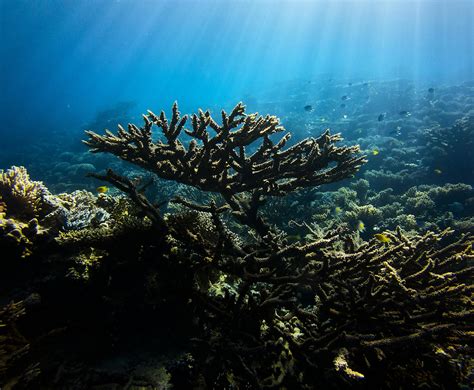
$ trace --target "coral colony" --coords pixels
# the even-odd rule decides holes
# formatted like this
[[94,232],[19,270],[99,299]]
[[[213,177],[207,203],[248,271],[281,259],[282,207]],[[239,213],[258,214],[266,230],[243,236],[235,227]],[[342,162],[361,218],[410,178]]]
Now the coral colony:
[[[86,144],[92,153],[109,153],[164,179],[192,187],[171,199],[151,200],[146,194],[149,183],[111,171],[90,174],[104,183],[96,196],[84,190],[53,195],[40,183],[31,180],[23,167],[13,167],[0,173],[0,227],[2,294],[9,298],[0,308],[0,381],[7,389],[14,386],[83,389],[98,388],[194,388],[239,389],[280,388],[294,389],[333,388],[452,388],[472,381],[473,306],[473,236],[468,229],[457,235],[451,228],[416,231],[416,222],[389,208],[397,201],[404,215],[431,208],[447,192],[461,193],[471,189],[461,185],[436,188],[414,187],[401,198],[388,191],[369,194],[367,179],[325,196],[322,186],[354,176],[366,160],[357,146],[338,146],[341,136],[327,131],[317,138],[307,138],[287,147],[290,135],[277,136],[285,131],[277,117],[246,113],[242,102],[216,120],[209,111],[181,117],[175,102],[170,119],[147,111],[142,128],[132,124],[101,135],[88,130]],[[294,221],[307,191],[322,185],[311,202],[316,217],[303,223]],[[122,357],[127,369],[112,371],[103,363],[113,356]],[[367,225],[380,227],[372,236],[361,237]],[[276,213],[285,220],[286,231],[275,226]],[[467,133],[467,123],[460,121],[455,126],[460,135]],[[126,362],[125,353],[142,358],[141,363]],[[108,185],[122,193],[109,194]]]

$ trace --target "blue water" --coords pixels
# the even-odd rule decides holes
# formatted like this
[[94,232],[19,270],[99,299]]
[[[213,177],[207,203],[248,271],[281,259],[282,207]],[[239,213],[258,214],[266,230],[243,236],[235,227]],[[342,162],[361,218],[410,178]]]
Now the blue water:
[[67,132],[79,128],[92,119],[96,113],[121,101],[133,101],[137,103],[135,115],[148,108],[159,110],[178,100],[183,111],[195,110],[198,106],[225,106],[246,97],[258,96],[261,91],[291,80],[303,79],[314,80],[321,76],[345,80],[406,78],[416,83],[454,83],[472,79],[474,72],[474,4],[473,0],[377,1],[227,1],[223,0],[167,1],[119,0],[115,1],[51,0],[38,1],[0,0],[0,114],[2,122],[1,134],[5,141],[33,142],[35,133]]

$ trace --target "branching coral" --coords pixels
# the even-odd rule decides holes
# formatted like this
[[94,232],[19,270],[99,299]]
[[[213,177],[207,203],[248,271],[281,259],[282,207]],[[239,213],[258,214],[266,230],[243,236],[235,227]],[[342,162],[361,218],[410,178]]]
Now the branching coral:
[[[159,116],[150,111],[144,117],[144,126],[140,128],[130,123],[127,130],[120,126],[117,136],[108,131],[103,137],[89,130],[89,140],[84,142],[90,147],[92,152],[108,152],[153,172],[162,178],[174,180],[206,190],[228,194],[234,194],[246,191],[258,190],[260,194],[283,195],[297,188],[317,185],[336,181],[355,173],[363,162],[363,157],[355,157],[359,147],[337,147],[333,144],[341,139],[340,134],[332,135],[327,131],[317,139],[306,139],[287,149],[283,149],[290,136],[286,134],[276,144],[270,139],[270,135],[284,130],[276,116],[263,117],[256,114],[246,114],[244,104],[238,103],[229,115],[223,110],[221,126],[213,119],[209,111],[200,111],[192,116],[192,130],[184,129],[188,116],[181,117],[175,102],[171,122],[168,121],[163,111]],[[154,125],[160,128],[167,142],[152,142],[152,129]],[[246,148],[259,139],[263,140],[260,146],[251,156],[246,153]],[[183,130],[192,140],[186,148],[178,138]],[[209,133],[210,129],[214,131],[214,136]],[[331,167],[331,163],[336,163],[336,167]]]
[[[311,238],[305,243],[288,244],[283,236],[269,231],[265,240],[252,242],[234,242],[234,237],[223,227],[221,216],[228,208],[214,205],[198,205],[182,200],[184,204],[200,213],[207,213],[203,223],[195,215],[171,216],[163,220],[174,240],[169,254],[194,274],[195,287],[191,297],[201,329],[200,337],[195,338],[197,362],[202,359],[214,363],[201,368],[208,386],[224,386],[223,373],[234,382],[254,387],[301,386],[318,383],[324,386],[330,381],[343,385],[344,381],[365,380],[367,384],[385,383],[414,352],[407,346],[415,346],[418,351],[414,358],[423,360],[427,367],[422,376],[428,385],[444,380],[448,383],[465,381],[467,373],[449,361],[466,362],[469,351],[464,345],[470,342],[471,292],[473,237],[466,236],[449,245],[438,244],[448,233],[407,236],[400,230],[394,233],[385,232],[389,243],[356,241],[342,229],[321,233],[311,231]],[[398,379],[412,384],[423,369],[408,370]],[[436,368],[450,371],[451,379],[436,377]],[[438,350],[449,351],[449,360],[438,354]]]
[[[192,130],[185,129],[187,116],[181,117],[176,102],[172,110],[172,119],[168,121],[163,111],[159,116],[150,111],[143,116],[144,126],[140,128],[130,123],[127,130],[120,126],[116,136],[108,130],[103,136],[87,131],[89,138],[85,143],[94,152],[108,152],[157,174],[161,178],[173,180],[205,190],[221,193],[240,221],[253,227],[263,236],[269,231],[256,213],[263,195],[284,195],[299,188],[319,185],[340,180],[354,174],[364,162],[364,157],[355,155],[359,150],[358,146],[335,147],[335,143],[341,139],[340,134],[332,135],[327,131],[318,138],[308,138],[284,150],[290,135],[286,133],[276,144],[269,138],[272,134],[284,131],[277,117],[245,113],[245,106],[241,103],[237,104],[229,115],[222,110],[222,125],[217,124],[208,111],[194,114],[191,121]],[[153,141],[152,126],[160,128],[167,142]],[[179,138],[183,131],[192,138],[186,148]],[[247,154],[247,149],[259,139],[262,144],[251,154]],[[238,194],[250,193],[249,197]],[[114,178],[109,174],[108,181]],[[209,134],[211,129],[215,134]]]
[[[181,118],[175,103],[171,122],[150,112],[144,116],[144,127],[129,125],[128,132],[120,126],[117,136],[108,131],[104,137],[90,131],[87,143],[93,152],[109,152],[151,171],[162,177],[221,194],[226,203],[219,205],[212,199],[206,206],[178,198],[173,201],[195,211],[164,218],[131,181],[109,170],[106,175],[93,175],[113,184],[128,194],[136,204],[168,236],[164,259],[175,259],[195,276],[183,279],[194,283],[194,287],[187,286],[200,328],[200,336],[194,338],[196,361],[207,361],[201,369],[208,387],[238,384],[255,388],[282,386],[310,386],[366,379],[368,384],[384,383],[400,362],[413,357],[411,352],[405,353],[403,346],[416,345],[420,353],[416,357],[439,369],[443,364],[433,350],[451,348],[452,356],[462,360],[466,351],[463,345],[470,340],[471,296],[472,258],[472,237],[467,235],[448,245],[437,244],[447,233],[407,236],[399,229],[394,233],[384,231],[385,243],[374,240],[365,242],[351,236],[341,227],[318,232],[311,230],[306,242],[288,243],[284,233],[271,228],[257,212],[265,201],[264,195],[284,195],[300,188],[332,182],[354,174],[364,160],[353,155],[358,147],[335,147],[333,143],[341,138],[327,132],[317,139],[307,139],[285,150],[288,134],[274,144],[268,136],[282,130],[276,117],[245,115],[243,104],[238,104],[230,114],[222,113],[222,125],[218,125],[207,111],[192,116],[192,130],[184,129],[186,117]],[[222,216],[230,209],[239,222],[255,229],[258,235],[248,241],[237,240],[222,222]],[[370,205],[356,206],[352,220],[362,214],[381,219],[381,212]],[[152,125],[160,127],[167,142],[152,141]],[[186,148],[178,138],[183,129],[193,139]],[[258,149],[250,156],[245,149],[260,138],[264,139]],[[441,380],[430,367],[427,385]],[[409,383],[418,374],[408,370],[403,379]],[[367,198],[367,182],[359,182],[360,192]],[[454,374],[459,381],[465,379],[465,371]],[[383,374],[376,374],[376,368],[383,367]],[[215,131],[214,137],[208,133],[209,127]]]
[[[281,351],[278,345],[285,345],[294,360],[292,368],[273,376],[272,385],[300,386],[319,383],[323,387],[327,384],[318,373],[324,372],[336,381],[345,380],[359,380],[367,376],[367,384],[385,383],[392,370],[407,359],[412,359],[414,345],[418,351],[416,358],[424,360],[427,366],[445,367],[446,359],[436,354],[436,350],[450,351],[450,358],[468,357],[469,351],[464,345],[471,340],[472,298],[472,250],[473,238],[467,236],[450,245],[438,246],[437,242],[448,232],[438,235],[430,233],[423,236],[407,237],[400,231],[389,235],[391,240],[388,248],[374,240],[355,249],[351,239],[347,237],[346,252],[335,251],[333,246],[337,239],[338,231],[307,244],[280,247],[278,252],[247,254],[240,273],[241,281],[238,294],[233,298],[208,297],[207,311],[220,318],[220,323],[212,322],[212,333],[220,336],[199,341],[204,344],[202,351],[215,350],[221,363],[233,368],[234,375],[257,389],[269,385],[267,367],[277,364]],[[399,380],[409,384],[420,372],[408,370]],[[450,365],[450,374],[466,381],[467,372],[458,372],[456,365]],[[431,377],[425,385],[433,385],[442,379],[429,369],[425,368]],[[209,378],[217,374],[211,368],[208,372]],[[383,375],[375,372],[383,366]],[[242,337],[236,342],[237,335],[241,333]],[[339,380],[336,372],[343,375]]]

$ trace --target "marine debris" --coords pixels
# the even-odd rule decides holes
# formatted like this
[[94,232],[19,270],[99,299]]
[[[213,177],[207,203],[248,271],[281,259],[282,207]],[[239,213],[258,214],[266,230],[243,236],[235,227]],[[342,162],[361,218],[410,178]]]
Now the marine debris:
[[[24,364],[17,367],[27,373],[34,367],[34,375],[19,376],[2,367],[13,367],[8,354],[0,354],[0,368],[5,376],[5,385],[16,381],[25,387],[48,382],[52,387],[86,389],[101,385],[188,388],[378,388],[423,387],[448,389],[468,383],[472,369],[473,325],[472,290],[474,236],[470,233],[458,234],[451,229],[428,231],[385,229],[364,239],[348,223],[334,223],[320,228],[309,219],[296,222],[300,231],[291,237],[286,230],[297,206],[281,208],[282,219],[288,217],[286,226],[278,227],[267,208],[294,197],[309,200],[314,187],[353,176],[365,161],[357,146],[335,146],[341,135],[324,132],[320,137],[304,139],[285,149],[289,134],[274,142],[272,135],[284,131],[276,117],[246,114],[241,102],[228,114],[222,111],[222,124],[218,124],[206,110],[192,116],[190,129],[185,128],[187,117],[181,117],[175,103],[171,120],[148,112],[142,128],[132,125],[104,135],[88,132],[87,144],[93,152],[108,152],[164,178],[210,192],[212,196],[187,198],[180,194],[173,198],[166,214],[162,209],[164,199],[150,201],[141,183],[111,170],[91,176],[107,182],[127,195],[57,194],[59,205],[47,215],[63,215],[44,247],[33,247],[27,265],[18,253],[9,255],[18,268],[9,269],[13,281],[1,292],[13,302],[27,301],[32,294],[38,297],[22,314],[24,321],[15,326],[25,339],[18,346],[29,345]],[[351,190],[343,190],[324,218],[336,221],[351,212],[349,219],[372,226],[382,216],[371,203],[377,200],[366,180],[359,180]],[[143,357],[150,348],[155,356],[161,352],[162,361],[154,364],[155,373],[138,369],[136,360],[127,370],[105,370],[102,362],[132,349]],[[410,199],[428,198],[435,201],[449,191],[468,191],[472,188],[412,189]],[[151,133],[154,127],[161,129],[162,139]],[[9,346],[0,336],[0,352]],[[0,187],[0,196],[11,191],[8,187]],[[380,202],[392,195],[379,193]],[[190,143],[180,136],[183,132],[191,138]],[[6,308],[0,309],[1,326]],[[315,211],[322,199],[316,197]]]

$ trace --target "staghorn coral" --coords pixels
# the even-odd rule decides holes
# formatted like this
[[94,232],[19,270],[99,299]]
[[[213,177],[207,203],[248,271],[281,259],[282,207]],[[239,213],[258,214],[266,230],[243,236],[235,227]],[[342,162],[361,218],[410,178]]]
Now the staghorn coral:
[[[450,232],[409,237],[398,231],[394,234],[388,233],[392,242],[386,247],[375,241],[360,244],[358,249],[341,252],[332,248],[341,232],[333,232],[318,240],[302,245],[293,244],[282,248],[276,253],[268,252],[268,257],[261,253],[247,255],[237,295],[234,300],[228,295],[207,297],[212,329],[207,338],[200,339],[198,351],[215,351],[212,362],[223,370],[232,366],[234,380],[239,377],[240,384],[256,388],[280,386],[327,386],[332,380],[335,387],[352,384],[363,379],[368,387],[380,381],[388,386],[387,378],[407,359],[422,359],[426,368],[408,369],[399,378],[399,383],[423,385],[417,378],[422,373],[426,385],[443,387],[448,379],[437,376],[435,367],[446,369],[454,377],[453,381],[465,381],[469,373],[453,364],[454,360],[469,362],[469,349],[464,346],[471,341],[472,297],[472,250],[473,238],[466,236],[452,244],[441,246],[437,242]],[[281,345],[291,358],[291,366],[281,367],[279,357],[282,352]],[[208,379],[219,377],[216,365],[204,370]],[[448,360],[437,351],[450,351]],[[211,321],[213,316],[220,317],[220,322]],[[243,338],[236,338],[239,333],[246,334]],[[281,368],[272,372],[269,367]],[[208,386],[216,385],[209,379]]]
[[[468,320],[473,313],[464,307],[472,295],[469,281],[472,276],[472,236],[466,236],[453,243],[439,246],[438,242],[449,232],[407,236],[399,229],[395,233],[385,232],[388,241],[383,245],[376,240],[367,242],[347,234],[343,227],[316,231],[311,229],[306,242],[288,243],[285,233],[269,226],[256,212],[265,202],[264,195],[284,195],[301,188],[329,182],[352,174],[362,162],[362,158],[349,157],[358,149],[345,148],[342,155],[349,168],[335,158],[336,168],[328,167],[334,140],[327,132],[317,140],[305,140],[286,150],[282,149],[289,136],[284,136],[276,146],[269,142],[268,134],[279,131],[278,122],[274,117],[245,116],[242,105],[236,106],[230,115],[223,113],[223,126],[218,126],[207,111],[193,116],[193,130],[185,132],[194,138],[186,149],[178,138],[186,121],[174,105],[171,125],[162,113],[159,118],[149,111],[142,129],[130,124],[127,132],[120,126],[118,136],[108,132],[103,137],[88,131],[90,139],[85,143],[95,152],[109,152],[169,179],[221,194],[226,203],[219,207],[213,199],[205,206],[179,198],[174,201],[196,212],[163,218],[158,211],[137,189],[131,181],[109,170],[106,175],[93,175],[113,184],[127,193],[161,231],[168,235],[169,253],[163,258],[176,259],[195,274],[184,289],[193,295],[191,302],[200,325],[199,337],[195,337],[195,362],[206,361],[200,368],[207,387],[238,385],[255,388],[339,384],[362,380],[369,385],[388,378],[399,362],[413,357],[398,347],[412,343],[421,351],[415,358],[426,360],[431,367],[445,367],[438,356],[431,354],[435,346],[452,347],[454,358],[465,361],[464,343],[470,340]],[[367,181],[356,183],[350,202],[342,191],[343,205],[352,209],[345,218],[373,218],[372,225],[381,220],[383,212],[371,204]],[[223,223],[222,216],[230,210],[239,222],[255,229],[258,234],[253,240],[236,242]],[[162,129],[168,143],[152,142],[151,129],[154,124]],[[244,148],[262,136],[264,142],[253,155],[247,156]],[[466,380],[466,373],[450,366],[456,381]],[[431,368],[426,371],[428,384],[440,379]],[[418,373],[408,370],[402,380],[409,384]],[[382,380],[372,367],[384,368]],[[360,205],[356,201],[359,193],[367,203]],[[207,127],[215,129],[216,135],[209,138]],[[310,143],[315,154],[305,149]],[[319,212],[327,219],[329,211]],[[293,199],[291,208],[299,203]]]
[[[229,207],[218,207],[213,201],[208,205],[198,205],[182,200],[177,202],[199,212],[158,219],[156,223],[166,225],[166,230],[173,238],[170,259],[184,265],[194,276],[192,286],[184,287],[192,296],[191,300],[200,328],[193,354],[196,362],[207,361],[206,366],[199,366],[207,387],[220,387],[235,384],[256,388],[284,386],[303,387],[318,384],[323,387],[332,382],[336,387],[362,380],[369,386],[379,382],[391,385],[387,380],[397,372],[402,382],[432,385],[440,382],[444,388],[467,380],[467,372],[451,362],[468,365],[469,349],[464,346],[471,341],[469,321],[471,317],[473,241],[472,236],[467,235],[452,243],[438,244],[449,232],[407,236],[401,231],[383,233],[390,239],[385,245],[375,240],[366,242],[350,236],[341,229],[318,232],[311,230],[306,243],[299,242],[288,244],[284,234],[270,230],[265,238],[247,242],[235,242],[224,228],[220,217]],[[422,360],[427,368],[399,373],[399,367],[408,359]],[[150,204],[139,198],[136,203],[149,212]],[[436,375],[441,369],[450,373],[446,379]],[[435,351],[451,351],[448,360]],[[136,189],[124,186],[125,190],[136,196]],[[111,178],[124,185],[119,177],[114,174]]]
[[[80,280],[97,282],[97,273],[104,273],[103,259],[109,264],[105,276],[117,274],[110,267],[134,253],[129,262],[140,270],[140,264],[150,264],[142,271],[148,284],[146,305],[157,305],[160,299],[178,298],[188,304],[178,309],[194,313],[194,320],[199,329],[193,340],[193,369],[187,373],[191,384],[202,383],[204,387],[223,387],[231,385],[255,388],[301,387],[341,387],[361,383],[365,386],[411,384],[448,388],[455,383],[465,382],[468,371],[472,308],[472,251],[473,237],[466,236],[449,245],[439,242],[449,233],[406,236],[400,231],[388,233],[391,243],[384,245],[373,240],[369,242],[357,241],[341,229],[320,234],[316,233],[305,243],[287,244],[278,234],[265,241],[236,242],[219,221],[220,211],[209,205],[209,211],[165,216],[174,247],[159,262],[147,260],[157,257],[155,230],[148,237],[134,229],[112,239],[104,248],[102,240],[82,240],[80,255],[71,257],[79,269]],[[56,374],[63,384],[73,383],[80,388],[89,388],[94,376],[79,384],[67,365]],[[144,300],[133,289],[127,288],[131,307]],[[114,298],[113,312],[126,308],[124,298]],[[187,280],[190,285],[176,289],[165,288],[166,283],[177,284],[176,275],[181,283]],[[110,287],[106,283],[97,293],[111,295]],[[141,282],[127,272],[127,285]],[[104,372],[93,374],[103,382],[109,376]],[[169,316],[168,311],[160,304],[160,318]],[[170,382],[176,383],[175,371],[170,369]],[[93,317],[89,319],[96,328],[99,319]],[[90,308],[74,308],[89,313]],[[77,234],[82,230],[65,233]]]
[[138,239],[143,239],[143,235],[151,230],[151,224],[149,220],[145,220],[130,216],[125,220],[121,221],[117,221],[111,226],[89,227],[81,229],[68,231],[64,232],[60,232],[56,238],[56,242],[61,246],[68,248],[72,247],[81,248],[95,247],[98,248],[111,248],[118,241],[132,239],[135,237]]
[[[140,128],[130,123],[127,130],[120,126],[117,136],[108,131],[104,137],[88,130],[89,140],[83,142],[94,152],[108,152],[153,172],[162,178],[169,179],[194,186],[204,190],[228,194],[234,194],[246,191],[258,190],[260,194],[283,195],[297,188],[317,185],[336,181],[355,173],[364,161],[363,157],[355,157],[359,147],[337,147],[333,145],[341,139],[340,134],[332,135],[327,131],[317,139],[306,139],[287,149],[283,149],[290,136],[287,132],[275,145],[270,138],[272,134],[284,131],[277,117],[245,113],[245,106],[241,103],[237,104],[229,115],[222,110],[222,124],[218,125],[209,112],[200,111],[192,116],[192,130],[184,129],[188,116],[181,117],[175,102],[171,122],[169,122],[162,111],[159,117],[149,110],[147,115],[143,115],[144,126]],[[168,143],[152,141],[152,129],[154,125],[161,129]],[[253,154],[247,155],[246,148],[261,138],[262,143]],[[178,138],[183,130],[192,140],[186,148]],[[214,130],[215,135],[211,136],[208,129]],[[331,163],[336,163],[336,167],[330,167]]]
[[[358,146],[335,147],[335,143],[341,140],[340,134],[332,135],[328,130],[317,139],[307,138],[286,149],[283,148],[291,136],[288,132],[275,144],[269,136],[284,130],[277,117],[268,115],[264,117],[245,113],[245,106],[241,103],[237,104],[229,115],[222,110],[222,124],[218,125],[209,112],[200,111],[192,116],[192,130],[184,129],[188,116],[181,117],[176,102],[173,106],[171,123],[162,111],[159,117],[150,111],[143,116],[144,126],[140,128],[130,123],[127,132],[121,125],[116,136],[108,130],[103,137],[91,131],[86,132],[90,138],[85,143],[93,153],[108,152],[157,174],[161,178],[168,179],[193,186],[203,190],[220,193],[231,208],[239,221],[252,227],[262,236],[268,233],[269,228],[257,214],[263,195],[283,196],[297,189],[334,182],[353,175],[365,161],[363,156],[356,156],[359,150]],[[92,176],[131,188],[116,177],[110,169],[106,176]],[[160,127],[167,143],[153,141],[152,126]],[[192,139],[186,148],[178,138],[183,130]],[[262,142],[252,154],[246,153],[258,139]],[[212,137],[209,132],[210,128],[216,133]]]

